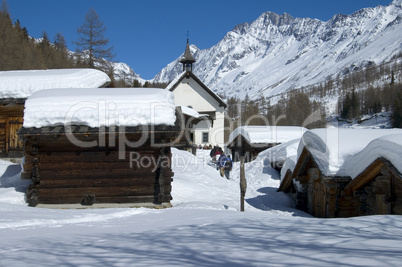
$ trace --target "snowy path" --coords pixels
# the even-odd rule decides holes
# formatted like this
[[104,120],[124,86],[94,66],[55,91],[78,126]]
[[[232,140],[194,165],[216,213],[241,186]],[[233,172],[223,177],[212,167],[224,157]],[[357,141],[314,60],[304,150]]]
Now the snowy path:
[[222,179],[216,170],[206,164],[205,157],[199,153],[197,158],[185,152],[174,150],[173,208],[160,210],[146,209],[110,209],[56,210],[27,207],[23,200],[23,189],[27,184],[18,180],[18,166],[0,160],[0,266],[158,266],[284,266],[296,264],[302,266],[399,266],[402,261],[402,216],[373,216],[344,219],[317,219],[290,208],[289,199],[275,189],[279,183],[277,174],[268,168],[261,168],[257,162],[247,165],[248,186],[246,212],[238,212],[239,195],[238,167],[236,163],[230,180]]

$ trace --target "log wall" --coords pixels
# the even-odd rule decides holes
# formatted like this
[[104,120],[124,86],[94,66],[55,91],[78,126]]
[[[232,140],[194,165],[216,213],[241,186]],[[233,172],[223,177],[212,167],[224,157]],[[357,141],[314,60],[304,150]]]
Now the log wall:
[[359,190],[359,211],[361,215],[390,214],[395,214],[402,215],[402,179],[394,174],[388,170],[386,166],[383,166],[379,174],[368,184],[364,187]]
[[0,117],[0,155],[6,155],[6,119]]
[[[152,147],[149,142],[137,148],[125,147],[124,159],[119,159],[122,155],[117,147],[103,147],[97,146],[86,148],[73,145],[64,135],[31,136],[25,134],[25,159],[24,170],[21,175],[21,179],[31,179],[32,183],[27,192],[27,199],[30,206],[61,204],[77,204],[83,206],[110,204],[135,204],[146,206],[163,207],[170,206],[171,194],[171,183],[173,175],[171,167],[171,152],[169,147]],[[97,135],[83,137],[88,142],[96,140]],[[133,135],[129,138],[133,140],[137,137]],[[108,136],[105,140],[110,140]]]
[[[327,218],[340,217],[349,217],[367,215],[396,214],[402,215],[402,177],[389,170],[389,165],[383,164],[379,172],[367,183],[355,190],[346,190],[348,184],[354,182],[348,177],[324,177],[315,166],[309,167],[305,176],[299,175],[296,179],[300,181],[305,181],[302,188],[305,191],[293,193],[293,196],[299,196],[297,208],[304,210],[316,217],[323,217]],[[360,177],[360,179],[365,179],[365,177]],[[300,196],[306,195],[305,198]]]

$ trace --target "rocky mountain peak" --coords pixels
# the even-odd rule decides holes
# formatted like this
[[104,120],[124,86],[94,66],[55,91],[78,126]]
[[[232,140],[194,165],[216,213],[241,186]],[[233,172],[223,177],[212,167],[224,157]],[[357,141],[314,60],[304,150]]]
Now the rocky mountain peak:
[[[360,10],[350,15],[337,14],[325,22],[316,19],[304,18],[295,18],[286,13],[279,15],[272,12],[265,12],[253,22],[239,24],[214,46],[203,50],[194,47],[192,52],[196,62],[193,71],[204,83],[217,93],[236,96],[242,98],[246,95],[254,99],[261,95],[270,96],[282,93],[292,89],[315,84],[325,81],[327,77],[342,75],[353,66],[364,66],[367,62],[379,64],[401,53],[402,28],[401,19],[402,15],[401,0],[395,0],[388,6],[380,6]],[[175,78],[181,71],[180,63],[176,60],[163,69],[154,79],[158,82],[166,82]]]
[[265,25],[274,25],[279,27],[284,25],[288,25],[292,23],[294,20],[294,18],[290,15],[286,13],[282,14],[284,15],[279,15],[275,13],[271,12],[265,12],[256,20],[257,22],[261,20],[262,20],[264,26]]

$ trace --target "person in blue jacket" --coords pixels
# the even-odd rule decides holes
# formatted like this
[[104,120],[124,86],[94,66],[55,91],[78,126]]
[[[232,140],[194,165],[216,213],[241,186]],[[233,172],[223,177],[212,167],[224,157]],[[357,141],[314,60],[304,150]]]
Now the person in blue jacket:
[[223,154],[219,157],[219,161],[220,173],[221,177],[225,176],[229,180],[230,172],[232,169],[232,161],[230,157]]

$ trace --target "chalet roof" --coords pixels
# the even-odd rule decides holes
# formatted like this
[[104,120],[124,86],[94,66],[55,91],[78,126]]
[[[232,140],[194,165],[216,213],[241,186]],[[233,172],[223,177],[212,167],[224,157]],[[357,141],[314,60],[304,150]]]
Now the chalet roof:
[[41,90],[48,89],[71,88],[94,88],[103,87],[110,83],[110,78],[104,72],[94,69],[54,69],[50,70],[31,70],[9,71],[0,71],[0,99],[26,99],[34,93]]
[[402,131],[399,129],[394,129],[397,131],[391,131],[396,133],[379,137],[370,142],[364,149],[354,156],[353,160],[349,161],[346,167],[347,169],[351,170],[351,175],[352,179],[356,178],[361,173],[371,164],[378,159],[385,159],[381,161],[383,162],[387,161],[400,173],[402,173],[402,163],[401,159],[402,153]]
[[94,128],[104,126],[115,126],[134,127],[140,125],[174,125],[176,120],[174,101],[174,97],[171,92],[154,88],[95,88],[83,90],[79,88],[71,89],[52,89],[39,91],[30,96],[25,103],[24,118],[23,127],[29,128],[34,127],[38,128],[50,126],[65,125],[75,125],[86,126]]
[[290,126],[242,126],[237,128],[230,134],[228,142],[228,147],[236,146],[236,140],[241,137],[244,140],[250,145],[253,146],[283,143],[293,140],[302,138],[303,133],[308,130],[304,127]]
[[191,77],[193,79],[209,94],[222,106],[225,108],[227,107],[226,103],[216,94],[210,89],[190,71],[184,71],[176,77],[165,89],[165,90],[174,91],[183,79],[187,77]]
[[181,63],[193,63],[197,61],[193,58],[193,57],[191,53],[189,44],[189,40],[187,38],[187,42],[184,54],[182,58],[180,60]]
[[352,192],[362,187],[373,180],[380,172],[381,170],[384,166],[392,173],[396,176],[402,177],[402,175],[400,171],[400,168],[395,168],[395,165],[388,160],[382,157],[380,158],[379,158],[374,161],[368,166],[357,176],[349,183],[347,185],[344,190],[347,192]]
[[372,162],[377,158],[382,156],[389,157],[390,151],[395,151],[392,149],[389,151],[383,149],[389,141],[381,141],[386,136],[398,134],[402,140],[402,129],[355,129],[333,128],[327,128],[323,129],[316,129],[306,132],[303,136],[302,141],[299,145],[298,152],[298,158],[305,146],[323,174],[327,176],[349,176],[353,178]]
[[283,167],[281,175],[283,180],[287,170],[294,172],[300,172],[306,164],[308,158],[313,161],[323,175],[331,177],[349,177],[354,179],[361,173],[371,164],[380,158],[384,158],[389,161],[398,171],[402,173],[402,163],[400,159],[402,155],[402,129],[355,129],[333,128],[327,128],[323,129],[316,129],[305,132],[299,145],[296,159],[289,159],[291,162],[286,161]]

